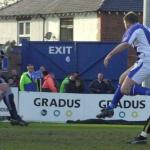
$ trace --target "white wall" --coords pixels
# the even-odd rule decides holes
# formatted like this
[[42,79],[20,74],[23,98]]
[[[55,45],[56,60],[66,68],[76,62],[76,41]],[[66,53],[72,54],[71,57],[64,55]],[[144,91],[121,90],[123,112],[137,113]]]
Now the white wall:
[[55,36],[57,38],[55,39],[51,39],[54,40],[59,40],[60,36],[60,19],[57,17],[49,17],[47,20],[47,27],[46,28],[47,32],[51,32],[54,34],[51,36]]
[[[76,16],[74,17],[73,28],[74,28],[73,31],[74,32],[73,35],[74,36],[73,39],[75,41],[99,41],[100,39],[100,20],[97,16],[97,13],[91,13],[93,14],[83,15]],[[56,17],[49,17],[47,20],[47,32],[52,32],[56,38],[56,40],[59,40],[60,36],[60,18]]]
[[33,41],[42,41],[43,39],[43,19],[33,19],[31,20],[30,29],[30,40]]
[[[0,44],[4,44],[5,42],[9,40],[13,40],[17,41],[18,40],[17,37],[18,36],[17,31],[18,33],[17,29],[18,31],[17,26],[17,21],[15,20],[1,20],[0,23]],[[33,41],[42,41],[43,39],[43,20],[41,19],[33,19],[31,20],[30,29],[30,39]]]
[[[52,34],[52,38],[54,36],[57,38],[55,39],[51,38],[50,42],[51,41],[55,40],[59,40],[59,33],[60,29],[59,25],[60,23],[60,19],[57,17],[48,17],[47,19],[46,17],[45,26],[45,31],[44,35],[48,32],[52,32],[53,36]],[[31,22],[31,38],[29,38],[33,41],[37,41],[35,40],[42,41],[43,39],[43,19],[32,19]],[[46,39],[43,40],[47,41]]]
[[[76,41],[99,41],[100,39],[100,18],[98,18],[96,13],[91,13],[93,14],[83,15],[79,15],[74,17],[74,21],[73,28],[74,28],[73,32],[73,40]],[[17,41],[17,22],[14,18],[14,20],[1,20],[0,23],[0,43],[2,43],[2,44],[9,40],[13,40]],[[39,18],[34,18],[31,20],[30,31],[31,31],[30,38],[33,41],[42,41],[43,39],[43,19]],[[60,36],[60,18],[58,17],[49,17],[46,19],[45,26],[45,33],[50,32],[52,32],[56,39],[51,39],[52,41],[55,40],[59,40]]]
[[17,21],[15,20],[1,20],[0,23],[0,44],[4,44],[5,42],[9,40],[13,40],[17,41]]
[[94,14],[84,15],[74,17],[74,41],[99,41],[100,39],[100,19],[98,18],[96,13],[92,13]]

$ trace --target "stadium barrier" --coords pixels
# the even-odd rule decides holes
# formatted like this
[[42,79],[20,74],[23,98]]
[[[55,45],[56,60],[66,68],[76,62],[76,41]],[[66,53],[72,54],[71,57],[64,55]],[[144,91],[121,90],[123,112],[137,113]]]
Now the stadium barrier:
[[[45,122],[66,122],[67,120],[71,120],[75,121],[77,120],[96,119],[96,115],[100,112],[100,109],[104,108],[111,100],[113,96],[112,94],[84,94],[54,93],[50,93],[30,92],[20,92],[19,95],[19,112],[23,119],[30,121]],[[137,121],[145,121],[148,117],[150,113],[150,105],[149,96],[125,96],[121,101],[121,102],[115,111],[115,112],[114,116],[110,119],[107,120],[116,120]]]
[[[64,123],[69,120],[73,120],[74,121],[79,120],[96,119],[96,115],[101,111],[99,110],[103,108],[109,103],[110,103],[113,96],[112,94],[78,94],[60,93],[56,93],[34,92],[18,92],[18,88],[12,88],[15,98],[15,102],[20,115],[22,116],[24,120],[30,121],[41,122],[60,122]],[[115,113],[113,117],[106,120],[116,120],[137,121],[145,121],[148,117],[150,113],[150,105],[149,96],[124,96],[123,98],[116,109],[115,108]],[[2,100],[0,103],[0,116],[9,116],[8,110]]]

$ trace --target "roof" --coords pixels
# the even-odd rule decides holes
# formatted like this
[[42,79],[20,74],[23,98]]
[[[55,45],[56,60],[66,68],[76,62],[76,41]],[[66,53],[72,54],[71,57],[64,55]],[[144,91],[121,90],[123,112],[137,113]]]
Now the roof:
[[143,0],[104,0],[102,5],[101,5],[100,9],[104,11],[129,11],[142,12],[143,10]]
[[57,13],[74,12],[80,12],[93,11],[97,11],[101,0],[21,0],[19,2],[9,6],[9,7],[4,8],[1,10],[0,11],[0,16],[4,16],[21,15],[29,15],[46,14]]
[[20,0],[20,1],[0,10],[0,16],[13,16],[30,15],[49,14],[64,13],[71,12],[75,13],[82,12],[95,12],[100,10],[101,11],[133,11],[142,12],[143,6],[143,0]]

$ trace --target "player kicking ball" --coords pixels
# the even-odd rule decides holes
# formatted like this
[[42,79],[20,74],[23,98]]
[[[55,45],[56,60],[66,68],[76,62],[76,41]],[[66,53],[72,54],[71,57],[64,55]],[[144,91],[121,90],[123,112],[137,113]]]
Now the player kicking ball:
[[[119,45],[118,45],[105,57],[104,61],[104,65],[107,67],[109,62],[113,56],[122,51],[132,46],[136,49],[138,59],[133,66],[126,70],[120,77],[118,86],[115,92],[114,96],[110,105],[109,105],[104,109],[95,117],[100,118],[112,117],[114,113],[114,109],[116,108],[118,103],[123,96],[124,95],[150,95],[150,89],[146,88],[140,86],[142,82],[143,81],[147,78],[150,77],[150,28],[139,23],[138,22],[138,16],[133,12],[129,12],[123,17],[124,24],[126,31],[123,36],[122,41]],[[147,141],[147,134],[150,133],[150,117],[149,117],[145,125],[143,130],[140,135],[136,137],[128,143],[133,144],[139,144],[146,143]]]

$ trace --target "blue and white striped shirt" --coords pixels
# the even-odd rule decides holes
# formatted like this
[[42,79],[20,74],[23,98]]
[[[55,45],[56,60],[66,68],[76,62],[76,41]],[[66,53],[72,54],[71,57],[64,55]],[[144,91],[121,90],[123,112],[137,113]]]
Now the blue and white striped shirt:
[[129,28],[125,33],[123,36],[122,41],[123,44],[124,42],[129,44],[136,48],[138,57],[141,61],[146,62],[150,62],[150,28],[139,23],[137,23],[135,24],[130,27]]

